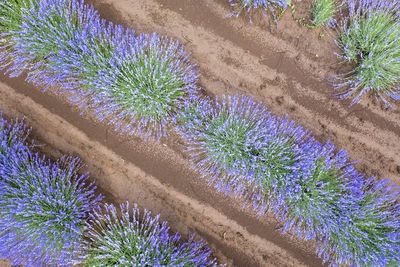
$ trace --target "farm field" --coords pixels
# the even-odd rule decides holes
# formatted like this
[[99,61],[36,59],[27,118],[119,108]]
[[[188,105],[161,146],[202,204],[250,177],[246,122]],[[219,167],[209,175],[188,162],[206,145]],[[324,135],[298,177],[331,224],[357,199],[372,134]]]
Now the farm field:
[[[300,125],[311,130],[321,141],[332,140],[338,147],[348,150],[352,160],[358,160],[357,168],[368,175],[374,175],[400,183],[400,175],[398,166],[400,161],[400,148],[398,144],[400,129],[398,122],[400,117],[399,104],[395,102],[396,110],[386,109],[378,102],[374,102],[374,98],[365,97],[361,103],[348,108],[350,101],[339,101],[331,96],[334,92],[327,79],[343,66],[339,65],[334,54],[338,50],[327,32],[324,38],[320,40],[320,29],[311,30],[296,24],[291,17],[290,10],[282,17],[273,33],[269,32],[269,27],[264,18],[253,18],[253,24],[249,24],[246,13],[237,19],[224,17],[232,11],[224,0],[185,1],[175,0],[165,0],[140,2],[131,0],[121,1],[89,1],[104,18],[129,27],[141,32],[156,32],[179,39],[191,53],[200,69],[200,84],[209,95],[244,93],[264,102],[268,109],[275,114],[282,116],[288,115]],[[296,16],[303,17],[312,1],[304,1],[296,5]]]
[[[328,29],[308,29],[296,23],[288,9],[276,26],[272,24],[272,33],[268,22],[259,14],[254,14],[250,25],[247,15],[243,13],[237,18],[225,18],[232,10],[225,0],[87,0],[104,19],[134,29],[138,33],[156,33],[179,40],[187,51],[192,53],[190,59],[197,64],[199,71],[199,84],[207,95],[213,97],[225,94],[244,94],[264,103],[270,112],[282,117],[286,115],[298,125],[310,130],[317,140],[323,143],[330,139],[339,149],[346,149],[359,172],[390,180],[400,186],[400,103],[392,103],[396,109],[389,109],[371,96],[364,96],[360,103],[348,107],[350,100],[341,101],[331,96],[334,92],[327,79],[347,67],[339,64],[334,53],[339,51],[333,42],[334,32]],[[68,153],[80,157],[86,165],[85,171],[90,171],[90,179],[94,181],[108,202],[119,203],[127,200],[160,215],[162,219],[168,221],[172,231],[187,236],[190,232],[205,240],[220,264],[224,262],[228,266],[324,266],[321,259],[314,254],[314,242],[302,240],[290,234],[280,234],[282,224],[271,214],[259,217],[248,207],[243,210],[243,200],[229,197],[209,186],[193,168],[185,149],[184,140],[171,130],[171,136],[162,142],[144,141],[140,137],[114,132],[113,127],[98,121],[91,112],[81,112],[80,108],[69,103],[66,95],[55,94],[52,89],[43,93],[43,88],[25,82],[25,76],[10,78],[2,72],[0,78],[0,108],[8,118],[25,118],[25,122],[31,127],[33,138],[43,145],[38,149],[43,153],[55,158]],[[296,17],[306,16],[311,1],[296,3]]]

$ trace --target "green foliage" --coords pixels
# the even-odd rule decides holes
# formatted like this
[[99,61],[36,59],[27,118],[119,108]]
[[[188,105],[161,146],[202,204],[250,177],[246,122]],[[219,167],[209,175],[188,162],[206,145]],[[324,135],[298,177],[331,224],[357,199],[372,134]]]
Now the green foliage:
[[134,60],[125,61],[120,67],[117,75],[115,84],[118,90],[113,90],[111,94],[121,105],[127,112],[137,112],[141,116],[154,118],[159,121],[168,116],[171,110],[185,94],[184,86],[186,82],[181,78],[182,73],[176,73],[170,65],[175,65],[181,59],[177,56],[171,60],[168,50],[168,47],[157,40],[153,43],[149,43],[136,55]]
[[291,216],[294,218],[299,218],[298,213],[302,214],[301,218],[305,217],[312,221],[314,225],[320,225],[319,217],[327,212],[335,211],[336,213],[340,213],[340,209],[338,206],[338,202],[341,198],[341,196],[346,194],[346,193],[342,185],[341,187],[342,181],[338,178],[340,175],[338,168],[333,167],[327,168],[322,160],[316,164],[315,168],[311,173],[310,177],[307,177],[299,183],[302,189],[301,198],[296,199],[289,204],[291,212]]
[[0,29],[2,33],[7,32],[17,30],[22,23],[22,17],[25,10],[37,5],[37,1],[27,0],[9,0],[5,1],[0,1],[0,17],[5,18],[5,17],[9,19],[4,19],[0,21]]
[[325,25],[331,18],[334,14],[336,10],[336,5],[335,0],[315,0],[313,4],[311,9],[312,19],[311,21],[312,25],[316,26],[317,27],[321,27]]

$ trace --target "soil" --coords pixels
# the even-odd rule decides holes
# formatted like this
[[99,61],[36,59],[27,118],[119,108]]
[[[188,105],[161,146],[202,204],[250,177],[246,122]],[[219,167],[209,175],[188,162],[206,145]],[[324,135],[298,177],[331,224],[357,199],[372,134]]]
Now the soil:
[[[252,14],[252,25],[244,13],[237,18],[226,18],[232,11],[227,0],[91,0],[86,2],[94,5],[102,17],[117,24],[132,28],[139,32],[156,32],[180,40],[198,65],[201,74],[200,84],[210,96],[239,93],[249,95],[264,103],[272,113],[295,120],[297,124],[309,129],[320,142],[332,141],[341,149],[346,149],[359,171],[380,178],[387,178],[400,185],[400,104],[395,104],[396,110],[387,109],[371,95],[364,97],[360,103],[348,108],[350,101],[340,101],[332,97],[333,90],[326,78],[347,70],[347,66],[339,64],[333,53],[338,51],[333,42],[335,33],[327,29],[308,29],[297,24],[288,10],[276,26],[270,25],[256,12]],[[0,108],[8,115],[26,116],[26,120],[33,128],[33,135],[47,145],[50,154],[73,153],[84,160],[91,175],[101,189],[109,194],[108,199],[116,203],[127,200],[135,202],[168,220],[173,231],[178,231],[184,235],[192,231],[208,242],[219,260],[231,266],[321,266],[322,262],[313,253],[312,242],[305,242],[279,232],[280,224],[273,216],[267,215],[258,219],[251,210],[241,208],[243,201],[230,199],[211,188],[196,173],[189,170],[191,165],[184,153],[180,139],[174,136],[164,143],[145,143],[138,138],[118,135],[110,126],[96,122],[89,113],[80,114],[80,110],[68,104],[64,97],[54,95],[49,91],[43,94],[41,89],[25,83],[22,78],[10,79],[1,74],[0,95]],[[296,17],[306,16],[310,1],[304,1],[296,5]]]
[[8,264],[10,263],[4,260],[0,260],[0,267],[9,267],[13,266],[10,264]]

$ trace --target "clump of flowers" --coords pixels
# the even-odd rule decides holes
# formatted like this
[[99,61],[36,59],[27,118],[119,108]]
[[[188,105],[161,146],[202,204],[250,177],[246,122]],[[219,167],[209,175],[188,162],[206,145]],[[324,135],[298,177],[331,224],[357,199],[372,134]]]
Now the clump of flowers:
[[[239,97],[223,96],[220,104],[217,99],[214,104],[206,99],[188,101],[178,118],[178,131],[188,140],[189,146],[188,150],[196,163],[197,170],[206,176],[212,177],[210,181],[220,190],[228,194],[233,193],[241,195],[250,194],[249,188],[255,187],[252,197],[255,205],[259,205],[262,191],[268,192],[272,195],[285,181],[283,177],[294,175],[300,166],[300,149],[298,145],[307,133],[299,128],[295,128],[293,123],[270,115],[261,103],[257,103],[247,97]],[[261,212],[265,207],[266,203],[259,207]]]
[[215,260],[210,259],[211,251],[203,246],[206,245],[201,241],[195,241],[192,236],[187,243],[181,243],[179,234],[169,235],[169,228],[165,222],[159,223],[159,216],[152,217],[150,212],[146,210],[141,215],[136,203],[132,211],[132,215],[129,209],[129,202],[120,205],[121,216],[118,215],[117,210],[113,204],[104,204],[105,211],[98,209],[92,214],[88,223],[88,227],[85,259],[81,262],[85,266],[176,266],[215,266]]
[[122,132],[134,133],[144,137],[159,138],[166,135],[165,128],[176,112],[176,107],[183,97],[196,92],[197,72],[194,65],[190,63],[188,55],[179,43],[156,34],[135,36],[133,31],[102,20],[93,8],[77,0],[13,0],[8,3],[2,3],[2,7],[0,28],[2,32],[2,45],[5,49],[0,56],[0,65],[14,77],[26,71],[28,75],[27,80],[38,85],[61,87],[60,92],[72,93],[70,99],[85,108],[92,107],[100,120],[106,119]]
[[98,75],[90,78],[96,81],[92,88],[102,88],[106,83],[111,84],[104,88],[98,97],[94,94],[94,103],[102,106],[96,110],[102,116],[115,116],[123,120],[128,118],[136,123],[130,130],[146,137],[152,134],[158,137],[166,136],[166,126],[174,115],[178,105],[186,96],[197,93],[196,83],[197,75],[182,47],[178,43],[159,36],[155,34],[151,35],[144,34],[136,37],[134,45],[118,48],[114,58],[120,57],[114,66],[100,67],[102,79],[95,79]]
[[78,159],[66,157],[56,162],[52,162],[31,152],[26,143],[26,134],[23,123],[8,124],[4,119],[0,117],[0,257],[8,260],[15,265],[22,264],[34,266],[51,265],[68,265],[82,253],[81,241],[86,219],[90,211],[97,206],[102,196],[95,197],[94,191],[96,187],[92,184],[84,185],[88,176],[77,174],[81,164]]
[[400,3],[400,1],[392,1],[364,0],[362,1],[350,0],[346,2],[341,13],[348,13],[348,16],[343,16],[341,20],[334,25],[339,30],[339,37],[336,43],[343,53],[336,55],[346,62],[355,65],[353,70],[335,77],[334,88],[340,91],[335,95],[341,99],[352,98],[351,105],[359,101],[361,96],[371,91],[375,96],[383,101],[386,107],[393,107],[388,100],[400,100]]

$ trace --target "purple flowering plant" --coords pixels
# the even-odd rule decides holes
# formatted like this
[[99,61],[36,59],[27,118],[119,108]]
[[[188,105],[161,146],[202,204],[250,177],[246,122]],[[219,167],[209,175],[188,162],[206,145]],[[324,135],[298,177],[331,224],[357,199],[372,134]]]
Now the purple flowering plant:
[[19,76],[23,71],[28,73],[27,80],[37,85],[56,86],[61,92],[68,93],[71,100],[85,108],[94,108],[98,119],[107,120],[116,126],[116,130],[123,132],[134,133],[146,138],[159,138],[167,135],[165,130],[182,98],[196,92],[197,72],[194,65],[189,62],[188,54],[178,42],[153,34],[143,34],[136,36],[133,31],[102,20],[93,8],[78,0],[13,0],[0,3],[0,18],[1,41],[0,64],[1,68],[6,68],[11,77]]
[[97,206],[102,197],[95,195],[94,191],[96,187],[92,184],[85,185],[87,176],[77,174],[81,165],[77,158],[65,157],[58,161],[52,162],[31,152],[31,148],[27,143],[27,132],[22,121],[13,124],[0,117],[0,257],[9,260],[13,265],[23,264],[31,266],[56,265],[71,266],[72,261],[82,253],[81,241],[85,227],[85,222],[89,212]]
[[171,235],[166,222],[159,223],[159,215],[153,217],[150,212],[145,210],[141,215],[136,203],[131,213],[129,209],[129,202],[120,205],[120,215],[114,205],[110,204],[103,205],[104,211],[100,208],[94,211],[91,215],[88,224],[88,229],[86,236],[85,256],[82,262],[83,266],[216,266],[215,260],[210,258],[211,252],[202,241],[195,241],[192,235],[186,243],[181,243],[181,238],[178,233]]
[[[249,194],[248,190],[251,186],[274,193],[282,181],[282,177],[288,175],[301,166],[297,166],[300,149],[295,140],[300,144],[306,133],[302,129],[293,127],[293,123],[270,115],[261,103],[255,103],[251,98],[223,96],[220,104],[217,100],[213,103],[207,99],[198,99],[194,101],[188,101],[178,116],[178,130],[188,141],[189,145],[188,150],[193,157],[198,170],[206,176],[212,177],[211,183],[215,184],[220,191],[230,194]],[[253,195],[254,204],[258,206],[259,193]],[[265,173],[269,173],[267,180]],[[263,211],[263,205],[259,209]]]
[[390,104],[390,100],[400,101],[400,1],[396,0],[392,1],[366,0],[347,0],[340,10],[341,18],[331,25],[337,29],[339,37],[335,42],[342,51],[342,54],[335,54],[343,61],[355,65],[354,69],[347,73],[343,73],[334,77],[333,86],[339,92],[335,95],[340,99],[352,98],[351,105],[358,102],[361,96],[371,91],[378,99],[382,100],[386,107],[394,107]]

